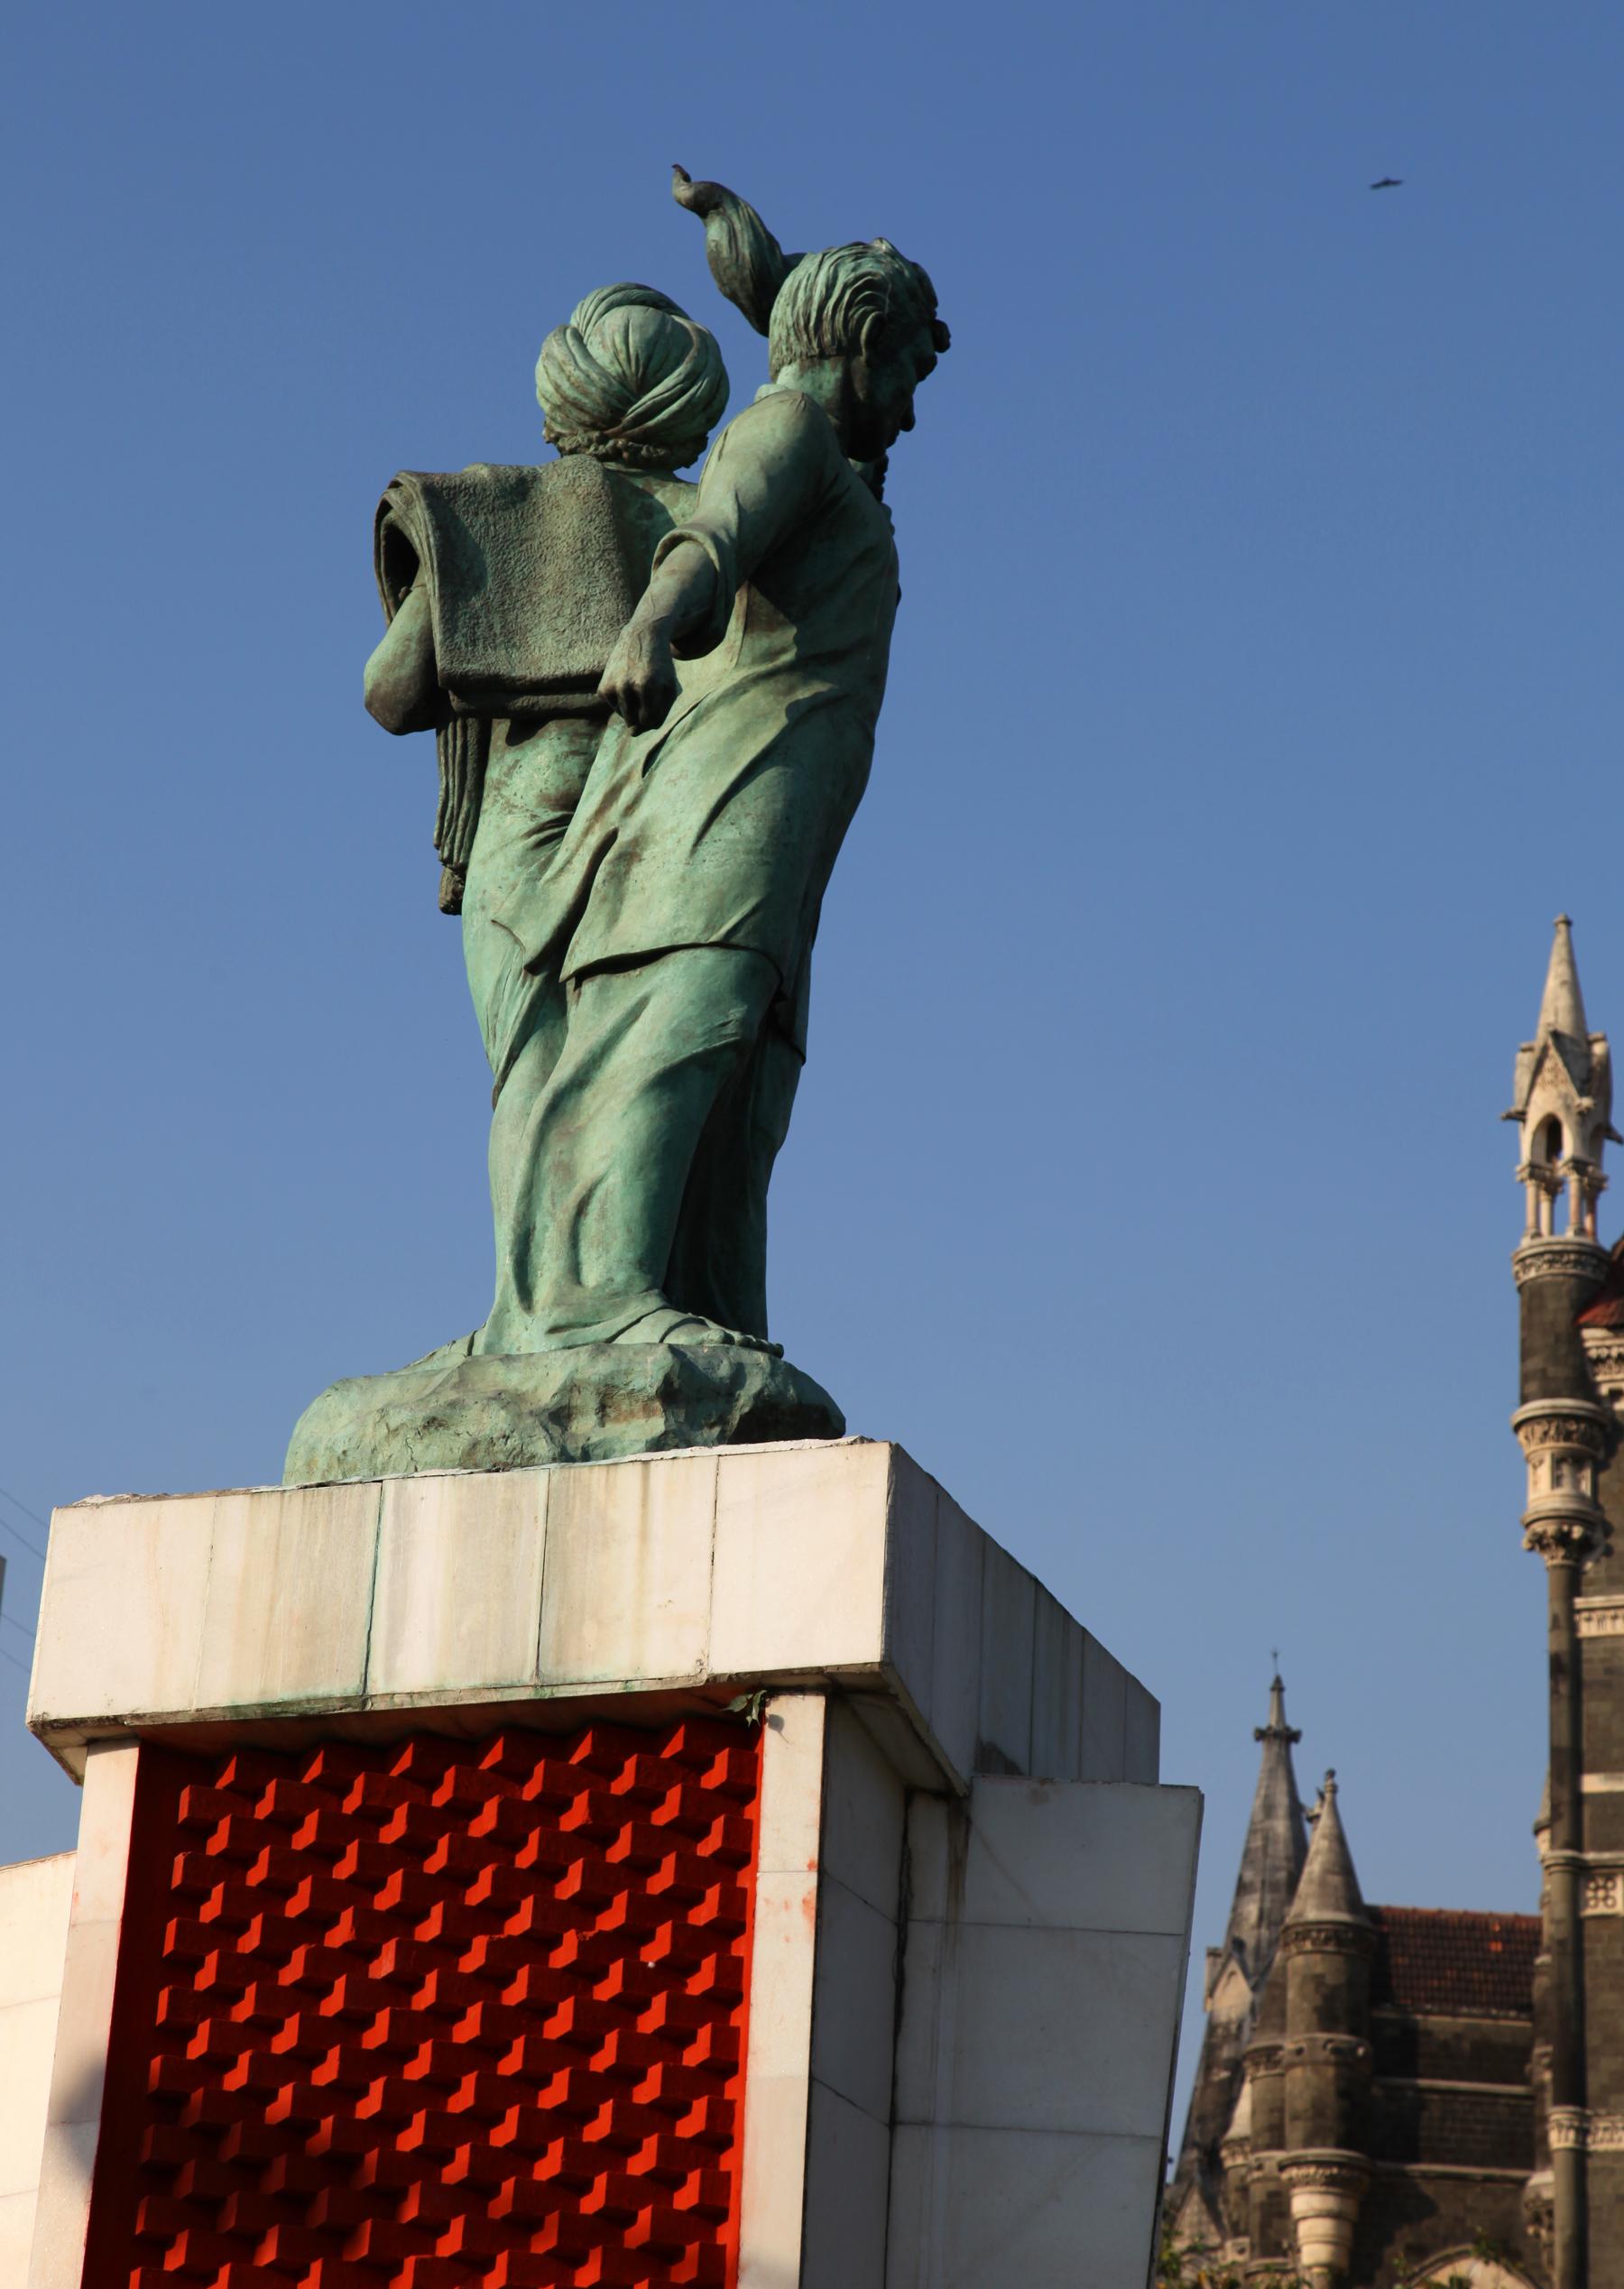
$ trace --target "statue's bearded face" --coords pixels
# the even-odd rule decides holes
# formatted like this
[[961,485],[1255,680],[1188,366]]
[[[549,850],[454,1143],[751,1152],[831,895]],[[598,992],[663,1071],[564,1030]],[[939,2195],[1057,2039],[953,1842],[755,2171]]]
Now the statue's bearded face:
[[851,369],[854,403],[852,446],[854,458],[873,461],[888,452],[899,436],[915,426],[914,396],[918,384],[934,370],[938,357],[931,325],[923,321],[909,333],[882,337],[872,355],[863,352],[853,360]]

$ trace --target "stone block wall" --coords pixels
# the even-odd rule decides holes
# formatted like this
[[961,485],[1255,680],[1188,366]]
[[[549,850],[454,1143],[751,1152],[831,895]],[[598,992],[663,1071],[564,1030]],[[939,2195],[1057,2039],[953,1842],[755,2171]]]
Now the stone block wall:
[[1523,2181],[1514,2174],[1458,2170],[1383,2173],[1379,2167],[1357,2226],[1351,2276],[1354,2283],[1390,2284],[1424,2265],[1453,2257],[1459,2261],[1459,2270],[1471,2278],[1471,2253],[1485,2240],[1501,2249],[1518,2275],[1537,2282],[1544,2278],[1537,2251],[1530,2246],[1523,2215]]
[[45,2127],[75,1862],[72,1852],[0,1868],[0,2285],[18,2289],[26,2279]]
[[1530,2091],[1480,2089],[1415,2083],[1378,2083],[1373,2095],[1370,2151],[1374,2159],[1395,2162],[1425,2161],[1451,2166],[1518,2169],[1526,2175],[1533,2167],[1533,2107]]

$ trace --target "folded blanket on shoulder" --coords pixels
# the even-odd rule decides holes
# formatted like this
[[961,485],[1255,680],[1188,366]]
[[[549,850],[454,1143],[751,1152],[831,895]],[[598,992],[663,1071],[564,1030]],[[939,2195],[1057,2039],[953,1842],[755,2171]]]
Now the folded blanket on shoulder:
[[647,583],[654,546],[670,520],[641,487],[585,456],[571,456],[537,467],[479,465],[451,474],[401,473],[378,504],[374,563],[387,618],[420,578],[428,584],[438,680],[457,713],[508,717],[531,706],[552,714],[590,704],[612,648]]
[[444,863],[438,900],[443,911],[458,913],[481,805],[492,719],[604,711],[595,691],[614,644],[648,583],[655,547],[671,519],[651,492],[585,456],[570,456],[540,466],[475,465],[457,473],[401,472],[380,501],[374,525],[374,568],[387,622],[420,581],[427,587],[438,682],[451,707],[438,734],[439,794],[435,844]]

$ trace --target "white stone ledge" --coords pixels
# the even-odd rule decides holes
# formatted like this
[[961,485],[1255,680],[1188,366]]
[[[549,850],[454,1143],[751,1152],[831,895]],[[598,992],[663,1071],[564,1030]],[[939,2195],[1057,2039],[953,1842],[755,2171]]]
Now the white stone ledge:
[[595,1465],[151,1497],[97,1498],[54,1512],[30,1699],[29,1725],[76,1777],[89,1743],[132,1733],[194,1742],[386,1731],[427,1724],[471,1734],[496,1719],[568,1724],[582,1696],[668,1695],[673,1707],[724,1701],[743,1683],[847,1692],[913,1785],[963,1791],[977,1770],[1091,1780],[1157,1780],[1159,1711],[1155,1700],[897,1445],[852,1439],[667,1454]]

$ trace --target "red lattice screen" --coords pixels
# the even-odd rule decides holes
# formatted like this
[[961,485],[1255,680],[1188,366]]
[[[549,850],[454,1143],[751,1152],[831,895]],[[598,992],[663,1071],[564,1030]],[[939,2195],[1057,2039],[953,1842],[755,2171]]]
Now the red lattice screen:
[[169,1888],[156,1916],[128,1911],[86,2282],[94,2289],[727,2289],[734,2272],[744,2015],[758,1765],[752,1736],[712,1720],[654,1733],[597,1725],[564,1738],[519,1731],[472,1744],[423,1735],[383,1748],[330,1744],[292,1758],[255,1751],[215,1759],[154,1758],[138,1802],[132,1893]]

